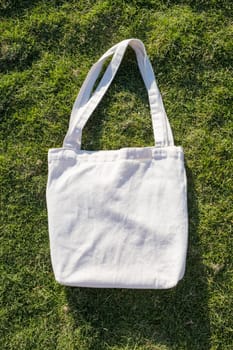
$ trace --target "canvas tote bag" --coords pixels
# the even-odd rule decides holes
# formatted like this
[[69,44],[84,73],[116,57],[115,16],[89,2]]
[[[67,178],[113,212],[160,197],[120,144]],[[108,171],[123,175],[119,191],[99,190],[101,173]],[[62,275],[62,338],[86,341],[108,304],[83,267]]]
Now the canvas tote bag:
[[[187,245],[187,210],[186,177],[182,147],[174,145],[172,133],[155,79],[152,67],[142,42],[137,39],[129,39],[121,42],[110,49],[94,64],[86,78],[75,102],[71,115],[68,131],[65,137],[63,147],[50,149],[48,153],[48,166],[47,201],[50,243],[52,264],[56,280],[64,285],[90,287],[129,288],[169,288],[175,286],[184,275]],[[113,150],[88,151],[81,149],[82,130],[90,116],[104,95],[113,80],[128,45],[134,49],[141,74],[148,92],[155,142],[155,146],[142,148],[136,147]],[[112,59],[94,93],[93,87],[105,61],[110,55]]]

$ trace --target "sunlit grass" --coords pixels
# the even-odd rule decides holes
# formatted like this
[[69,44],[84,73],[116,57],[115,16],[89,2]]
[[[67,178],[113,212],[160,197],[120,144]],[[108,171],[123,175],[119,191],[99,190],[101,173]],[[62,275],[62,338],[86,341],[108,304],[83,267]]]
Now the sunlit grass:
[[[0,59],[1,171],[2,263],[1,349],[145,350],[232,350],[232,342],[232,232],[232,121],[231,114],[233,87],[230,70],[232,49],[231,1],[163,1],[155,0],[126,2],[121,0],[91,1],[13,1],[3,0],[0,6],[1,19],[0,23],[1,41]],[[61,147],[67,128],[72,104],[91,65],[111,46],[128,37],[137,37],[144,41],[154,69],[177,144],[184,146],[189,188],[189,247],[186,276],[175,289],[163,291],[108,290],[68,288],[60,286],[55,282],[50,262],[45,191],[47,176],[47,148]],[[113,84],[84,129],[82,147],[86,149],[113,149],[129,146],[148,146],[154,144],[146,92],[137,67],[134,52],[129,48]]]

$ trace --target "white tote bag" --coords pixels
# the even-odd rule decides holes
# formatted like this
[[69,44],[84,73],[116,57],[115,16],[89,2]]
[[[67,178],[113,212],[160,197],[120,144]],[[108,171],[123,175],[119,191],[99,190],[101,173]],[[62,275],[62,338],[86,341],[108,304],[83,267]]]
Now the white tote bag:
[[[65,137],[63,147],[50,149],[48,155],[48,164],[49,170],[47,188],[47,201],[50,243],[52,264],[56,280],[65,285],[91,287],[156,289],[173,287],[184,275],[187,245],[187,229],[188,225],[187,210],[186,176],[182,146],[174,146],[172,133],[155,79],[152,67],[142,42],[137,39],[129,39],[121,42],[110,49],[94,64],[85,80],[73,107],[68,131]],[[105,151],[93,151],[81,150],[82,129],[112,82],[128,45],[134,49],[141,74],[148,92],[155,140],[155,146],[142,148],[136,147]],[[92,93],[93,87],[105,61],[109,56],[113,56],[96,90]]]

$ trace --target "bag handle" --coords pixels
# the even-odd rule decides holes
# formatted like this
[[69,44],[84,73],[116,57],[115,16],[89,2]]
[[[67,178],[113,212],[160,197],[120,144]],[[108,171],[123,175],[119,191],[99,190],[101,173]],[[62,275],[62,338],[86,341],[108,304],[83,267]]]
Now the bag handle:
[[[139,68],[144,82],[147,89],[149,99],[155,143],[156,147],[160,147],[174,145],[172,133],[159,90],[155,80],[154,72],[143,44],[139,39],[129,39],[123,41],[109,49],[91,68],[82,86],[74,104],[71,115],[68,132],[65,137],[63,144],[64,148],[70,148],[81,149],[81,144],[82,130],[91,115],[99,103],[109,87],[116,74],[128,45],[130,45],[135,51]],[[90,96],[95,83],[106,59],[113,54],[113,57],[106,70],[100,82],[91,97]]]

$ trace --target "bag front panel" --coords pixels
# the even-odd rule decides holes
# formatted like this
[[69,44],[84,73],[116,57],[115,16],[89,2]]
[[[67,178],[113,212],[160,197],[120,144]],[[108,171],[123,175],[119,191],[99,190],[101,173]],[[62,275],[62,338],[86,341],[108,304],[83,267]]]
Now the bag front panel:
[[47,190],[47,203],[49,215],[49,227],[52,262],[56,278],[60,283],[79,286],[145,288],[168,288],[174,286],[183,275],[185,263],[187,243],[187,214],[186,191],[186,178],[183,159],[179,157],[163,157],[156,159],[118,159],[114,161],[101,161],[101,157],[93,162],[91,157],[77,157],[50,159]]

